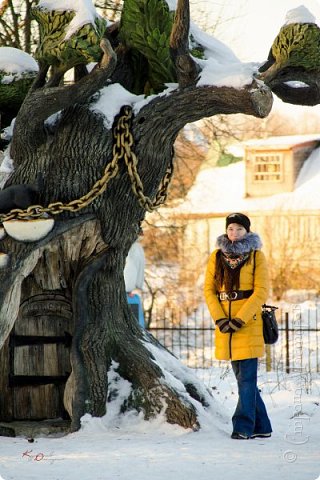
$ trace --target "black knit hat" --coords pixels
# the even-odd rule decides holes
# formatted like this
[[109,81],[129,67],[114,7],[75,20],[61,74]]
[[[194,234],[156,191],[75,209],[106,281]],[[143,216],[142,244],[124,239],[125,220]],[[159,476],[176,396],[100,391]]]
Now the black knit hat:
[[229,215],[228,215],[226,219],[226,229],[230,224],[234,223],[242,225],[247,231],[248,232],[250,231],[250,227],[251,223],[249,218],[245,215],[241,213],[233,213]]

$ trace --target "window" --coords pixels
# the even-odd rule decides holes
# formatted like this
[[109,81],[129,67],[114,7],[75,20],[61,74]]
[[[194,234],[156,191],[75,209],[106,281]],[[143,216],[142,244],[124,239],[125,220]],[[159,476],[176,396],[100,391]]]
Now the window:
[[283,177],[282,154],[266,154],[264,155],[254,155],[253,182],[278,182],[282,181]]

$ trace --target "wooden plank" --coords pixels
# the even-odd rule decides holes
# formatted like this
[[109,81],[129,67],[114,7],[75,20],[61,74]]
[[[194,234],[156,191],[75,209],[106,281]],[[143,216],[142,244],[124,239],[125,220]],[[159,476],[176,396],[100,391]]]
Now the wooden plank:
[[51,316],[42,316],[44,317],[25,318],[23,322],[17,320],[15,327],[15,334],[19,335],[30,336],[36,335],[41,336],[53,336],[57,335],[59,336],[64,334],[64,332],[73,333],[69,323],[65,322],[58,318],[55,318]]
[[11,388],[9,388],[8,380],[10,367],[9,362],[9,337],[0,351],[0,420],[7,421],[11,421],[13,418],[13,393]]
[[71,372],[70,357],[69,349],[60,344],[47,344],[45,345],[27,345],[15,347],[14,352],[14,362],[12,374],[17,375],[25,375],[38,376],[49,375],[64,375]]
[[35,387],[24,387],[14,388],[14,418],[18,420],[39,420],[51,418],[57,418],[64,417],[66,413],[63,407],[63,387],[58,387],[52,384],[47,385],[43,385]]

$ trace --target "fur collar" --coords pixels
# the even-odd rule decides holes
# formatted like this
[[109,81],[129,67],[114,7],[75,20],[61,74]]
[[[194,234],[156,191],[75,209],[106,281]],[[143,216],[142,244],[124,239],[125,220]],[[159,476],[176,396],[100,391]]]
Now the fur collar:
[[243,239],[233,242],[229,240],[226,234],[220,235],[217,239],[216,243],[217,247],[221,249],[223,253],[234,254],[241,254],[248,253],[253,250],[260,250],[262,246],[261,240],[258,234],[250,232],[245,235]]

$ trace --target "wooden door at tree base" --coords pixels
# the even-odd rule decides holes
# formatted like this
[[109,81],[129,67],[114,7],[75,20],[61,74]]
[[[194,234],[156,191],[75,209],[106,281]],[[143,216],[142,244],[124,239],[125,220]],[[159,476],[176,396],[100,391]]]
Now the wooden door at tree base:
[[72,309],[70,300],[60,293],[50,291],[29,298],[21,304],[18,318],[9,339],[9,366],[8,385],[12,402],[11,410],[13,419],[18,420],[34,420],[58,418],[66,418],[67,414],[63,405],[63,395],[66,381],[71,372],[70,359],[70,348],[73,329],[72,322]]

